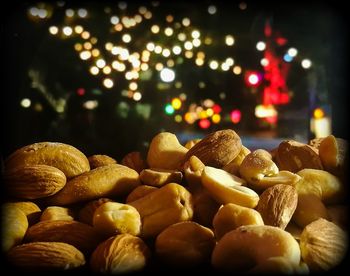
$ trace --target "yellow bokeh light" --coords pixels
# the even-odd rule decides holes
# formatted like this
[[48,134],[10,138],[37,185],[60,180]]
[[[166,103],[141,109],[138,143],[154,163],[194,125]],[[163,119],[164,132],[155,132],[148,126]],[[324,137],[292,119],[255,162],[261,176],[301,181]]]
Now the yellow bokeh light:
[[151,28],[151,32],[155,34],[159,33],[160,29],[161,28],[157,25],[153,25]]
[[206,37],[204,41],[205,44],[207,45],[211,45],[212,43],[212,38],[208,37]]
[[68,36],[72,35],[73,31],[71,27],[67,26],[64,26],[62,30],[64,35],[67,36]]
[[78,25],[74,27],[74,29],[75,33],[80,34],[82,33],[84,29],[83,28],[82,26]]
[[202,59],[206,58],[205,57],[205,53],[201,51],[200,50],[197,54],[197,58]]
[[109,89],[113,87],[114,85],[114,83],[112,79],[108,78],[107,78],[103,80],[103,85],[107,88]]
[[173,29],[169,27],[167,27],[164,31],[164,32],[166,36],[171,36],[173,33]]
[[98,59],[96,62],[97,67],[102,68],[106,66],[106,63],[104,59]]
[[182,105],[182,101],[178,98],[173,98],[171,102],[172,107],[176,110],[180,109]]
[[182,33],[179,33],[178,35],[178,39],[181,41],[185,41],[186,39],[186,34]]
[[107,42],[105,45],[105,49],[109,51],[111,51],[113,48],[113,44],[111,42]]
[[320,119],[324,117],[325,115],[325,114],[322,108],[316,108],[313,113],[314,118],[316,119]]
[[118,31],[119,32],[123,30],[123,25],[120,23],[116,24],[114,27],[115,31]]
[[221,118],[220,114],[214,114],[211,119],[212,119],[212,122],[216,124],[220,123],[221,119]]
[[99,72],[99,68],[95,66],[92,66],[90,69],[90,73],[93,75],[97,75]]
[[142,96],[142,94],[141,93],[137,91],[138,92],[134,92],[133,97],[134,100],[137,101],[141,100]]
[[225,41],[226,45],[230,46],[234,45],[234,37],[232,35],[228,35],[225,37]]
[[162,47],[158,45],[157,45],[154,50],[155,53],[160,54],[162,51]]
[[142,7],[138,7],[140,8],[138,9],[140,14],[145,14],[147,12],[147,8],[144,6],[140,6]]
[[175,55],[179,55],[180,54],[182,50],[181,47],[176,45],[176,46],[173,47],[172,50]]
[[166,17],[166,21],[169,23],[173,22],[174,18],[172,15],[167,15]]
[[191,51],[185,51],[185,57],[189,59],[193,57],[193,52]]
[[155,49],[155,44],[153,42],[149,42],[149,44],[148,42],[146,46],[147,50],[152,51]]
[[74,46],[75,50],[77,51],[81,51],[83,47],[82,44],[78,43],[77,42]]
[[231,66],[235,63],[234,62],[233,58],[229,57],[228,59],[227,57],[225,62],[230,66]]
[[102,71],[103,71],[104,74],[110,74],[111,72],[112,71],[110,66],[105,66]]
[[175,63],[173,59],[169,59],[167,62],[167,66],[170,67],[174,67]]
[[129,57],[129,51],[126,49],[121,49],[119,54],[119,58],[122,60],[127,60]]
[[98,57],[100,55],[100,51],[97,49],[93,49],[91,52],[93,57]]
[[206,111],[208,117],[209,117],[213,116],[214,112],[212,108],[208,108]]
[[158,71],[161,71],[164,67],[162,63],[158,63],[155,65],[155,69]]
[[89,39],[90,37],[90,33],[87,31],[85,31],[81,33],[81,37],[84,39]]
[[139,85],[135,82],[130,82],[129,85],[129,89],[134,91],[137,90],[138,86]]
[[194,39],[192,42],[193,46],[195,47],[199,47],[201,44],[201,40],[199,39]]
[[90,41],[92,44],[96,44],[98,40],[96,37],[91,37]]
[[148,19],[152,18],[152,13],[149,11],[147,11],[144,15],[145,18]]
[[80,57],[82,60],[86,60],[90,58],[91,58],[91,52],[89,51],[83,51],[80,53]]
[[233,69],[233,73],[237,75],[241,74],[242,70],[240,66],[234,66]]
[[55,35],[57,34],[59,29],[57,28],[59,27],[54,26],[50,26],[49,29],[50,34]]
[[171,53],[169,49],[165,48],[164,50],[163,48],[162,55],[165,57],[169,57]]
[[122,37],[123,42],[128,43],[131,41],[131,37],[130,34],[124,34]]
[[209,62],[209,66],[212,70],[216,70],[217,69],[219,65],[217,61],[215,60],[213,60]]
[[89,42],[85,42],[83,45],[83,46],[86,50],[90,50],[92,48],[92,44]]
[[176,116],[175,114],[174,120],[178,123],[182,122],[182,116],[178,114]]
[[203,111],[200,111],[199,116],[200,119],[204,119],[208,117],[207,112],[205,110],[201,110]]
[[182,23],[185,27],[188,27],[190,24],[191,23],[189,18],[183,18]]
[[191,50],[193,48],[193,44],[189,41],[186,41],[184,44],[184,48],[187,50]]
[[200,58],[197,58],[195,61],[196,65],[198,66],[202,66],[204,64],[204,60]]
[[186,114],[185,112],[184,118],[187,123],[192,124],[194,123],[196,119],[195,120],[195,116],[193,116],[193,114],[189,112],[187,112]]
[[135,22],[137,23],[141,23],[142,21],[142,16],[138,14],[137,13],[134,17]]
[[147,71],[149,68],[148,64],[144,63],[142,63],[141,66],[140,65],[142,71]]

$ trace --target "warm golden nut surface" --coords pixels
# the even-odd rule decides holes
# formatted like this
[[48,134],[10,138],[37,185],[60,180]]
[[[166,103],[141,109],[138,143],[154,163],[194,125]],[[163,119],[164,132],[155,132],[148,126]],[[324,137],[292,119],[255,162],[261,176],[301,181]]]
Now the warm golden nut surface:
[[321,272],[327,271],[339,265],[344,258],[348,248],[348,237],[345,231],[344,231],[335,224],[324,219],[320,218],[306,226],[303,231],[300,238],[300,245],[302,257],[303,259],[309,267],[311,272]]
[[275,163],[272,161],[272,157],[270,153],[262,149],[258,149],[248,154],[243,160],[239,168],[239,173],[248,183],[253,184],[264,178],[266,176],[272,176],[278,174],[279,170]]
[[76,221],[52,220],[42,221],[28,228],[25,237],[24,242],[35,242],[39,241],[52,242],[62,242],[70,244],[74,246],[84,253],[91,253],[97,245],[101,240],[101,236],[92,226]]
[[298,196],[297,192],[295,188],[291,186],[282,184],[277,184],[267,189],[260,195],[260,199],[256,209],[261,215],[263,219],[265,225],[270,225],[285,229],[292,217],[297,207],[298,201]]
[[195,156],[191,156],[184,164],[183,167],[184,175],[185,173],[185,178],[191,191],[192,192],[199,189],[202,189],[201,179],[202,171],[203,171],[205,166],[199,158]]
[[184,187],[175,183],[169,183],[155,191],[150,193],[135,201],[127,203],[136,208],[140,213],[142,222],[142,228],[141,232],[142,237],[154,237],[167,227],[177,222],[191,220],[193,217],[193,198],[189,191]]
[[303,228],[312,222],[320,218],[328,219],[329,217],[328,212],[326,207],[319,197],[313,194],[300,194],[298,197],[298,204],[296,209],[293,215],[292,219],[298,226]]
[[215,238],[212,230],[197,223],[192,221],[186,221],[177,223],[170,226],[165,229],[157,236],[155,244],[155,251],[159,259],[166,264],[175,267],[197,267],[197,266],[210,261],[210,257],[215,244]]
[[229,163],[222,168],[223,169],[228,172],[232,174],[239,175],[239,169],[243,161],[248,154],[252,152],[242,144],[242,147],[238,155]]
[[55,167],[61,170],[65,174],[68,179],[76,176],[90,170],[89,162],[86,156],[81,151],[74,147],[63,143],[51,142],[40,142],[22,147],[11,154],[5,161],[5,167],[6,171],[19,167],[31,165],[47,165]]
[[171,169],[178,169],[188,150],[188,149],[182,146],[178,140],[175,134],[168,132],[162,132],[154,136],[150,144],[147,155],[147,161],[148,165],[152,168]]
[[2,253],[7,251],[16,245],[21,244],[26,232],[28,228],[28,222],[27,217],[23,211],[17,207],[13,205],[9,204],[5,204],[1,206],[1,222],[2,226],[1,237]]
[[323,165],[326,170],[336,175],[340,175],[344,173],[345,158],[348,152],[348,144],[346,140],[339,138],[334,137],[333,135],[329,135],[322,140],[319,147],[319,155]]
[[182,180],[182,174],[180,171],[176,170],[159,169],[155,168],[151,168],[149,169],[145,169],[140,172],[140,179],[143,184],[158,187],[160,187],[168,183],[175,182],[173,183],[178,183],[180,184]]
[[253,190],[242,185],[246,183],[246,181],[234,175],[228,173],[224,170],[206,166],[203,172],[201,177],[203,186],[205,187],[217,202],[221,204],[232,203],[251,208],[254,208],[257,204],[259,200],[259,195]]
[[309,145],[301,143],[296,141],[290,140],[286,140],[281,142],[278,148],[276,157],[276,161],[278,166],[280,170],[286,170],[295,173],[301,170],[306,168],[317,169],[322,170],[323,168],[320,158],[316,149]]
[[131,192],[130,192],[126,199],[126,203],[128,204],[128,203],[136,200],[145,196],[146,195],[159,189],[160,188],[152,186],[146,185],[141,185],[137,187]]
[[9,194],[17,198],[30,199],[36,199],[45,197],[50,196],[55,194],[63,188],[66,184],[67,179],[64,173],[60,170],[52,166],[44,165],[30,165],[22,167],[16,167],[10,171],[6,171],[4,175],[4,180]]
[[187,141],[185,145],[185,148],[189,149],[191,148],[199,142],[202,140],[200,139],[193,139],[188,141]]
[[47,204],[54,205],[66,205],[79,202],[96,199],[102,197],[121,197],[126,195],[135,188],[140,185],[139,174],[134,170],[122,165],[115,164],[99,167],[76,177],[68,181],[64,188],[52,197],[47,198]]
[[48,206],[42,213],[40,219],[40,221],[49,220],[64,220],[73,221],[74,219],[74,214],[72,210],[68,208],[59,206]]
[[111,199],[107,198],[101,198],[94,200],[90,201],[83,206],[79,211],[78,218],[79,221],[90,225],[93,225],[93,216],[96,209],[100,206],[106,202],[108,202],[112,201]]
[[243,225],[264,225],[264,222],[259,212],[251,208],[244,207],[233,203],[229,203],[222,206],[217,212],[213,220],[212,224],[214,228],[215,235],[217,240],[219,240],[227,233]]
[[18,208],[26,215],[28,220],[28,224],[31,225],[39,221],[41,214],[41,210],[39,206],[35,203],[30,201],[15,201],[13,202],[6,202],[4,205],[4,208],[6,208],[5,206],[9,206],[11,208]]
[[211,260],[212,265],[218,270],[237,273],[238,272],[247,272],[272,257],[285,257],[290,264],[299,265],[300,261],[300,251],[298,242],[294,239],[292,235],[285,231],[277,227],[264,225],[248,225],[246,226],[242,226],[225,234],[216,245],[213,252]]
[[93,225],[99,232],[105,236],[111,236],[117,234],[122,234],[127,233],[136,236],[140,234],[141,230],[141,220],[140,215],[136,208],[130,205],[114,202],[106,202],[97,208],[94,213],[93,220]]
[[326,171],[313,169],[304,169],[296,173],[302,178],[296,184],[296,188],[299,195],[302,194],[313,194],[319,197],[323,202],[327,204],[340,202],[344,197],[346,195],[344,190],[345,188],[343,184],[338,177],[335,176]]
[[240,153],[242,145],[241,139],[236,132],[230,129],[226,129],[224,130],[217,131],[208,135],[195,145],[187,152],[182,164],[186,162],[192,155],[197,156],[205,165],[214,167],[221,168],[226,165],[234,159]]
[[97,154],[98,155],[93,155],[88,157],[88,160],[90,165],[90,169],[95,169],[95,168],[103,166],[112,164],[116,164],[117,162],[115,159],[107,155]]
[[147,166],[146,162],[143,158],[140,152],[137,151],[133,151],[124,156],[122,160],[121,159],[121,164],[130,168],[133,169],[139,173],[144,169],[148,167]]
[[23,269],[24,272],[31,271],[47,271],[67,270],[82,266],[85,264],[85,257],[79,250],[70,244],[58,242],[34,242],[30,243],[26,243],[15,247],[10,250],[7,255],[8,261],[17,268]]
[[146,267],[151,254],[149,249],[142,239],[128,234],[121,234],[112,237],[99,244],[93,253],[90,259],[90,265],[93,271],[98,273],[117,274],[125,274],[140,271]]

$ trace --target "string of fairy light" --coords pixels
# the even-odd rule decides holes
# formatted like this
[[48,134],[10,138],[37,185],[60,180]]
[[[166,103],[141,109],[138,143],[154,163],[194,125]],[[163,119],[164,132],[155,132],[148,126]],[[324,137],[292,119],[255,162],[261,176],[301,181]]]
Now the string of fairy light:
[[[141,82],[149,80],[153,74],[157,73],[161,82],[157,87],[162,87],[162,83],[171,84],[176,88],[182,88],[182,82],[176,78],[176,66],[187,60],[192,61],[194,66],[201,67],[207,66],[209,70],[226,72],[231,71],[233,76],[238,76],[246,72],[242,65],[237,64],[233,56],[227,56],[221,59],[210,56],[205,50],[213,46],[214,42],[226,47],[234,47],[235,43],[234,33],[227,33],[221,38],[214,38],[200,30],[193,25],[189,17],[176,18],[170,13],[163,18],[164,22],[153,20],[156,14],[159,3],[153,1],[149,7],[142,5],[131,14],[126,15],[128,4],[124,2],[117,2],[117,9],[108,7],[103,10],[108,16],[110,27],[108,31],[116,39],[109,41],[102,41],[83,24],[93,19],[93,12],[85,8],[65,8],[65,2],[58,2],[57,7],[44,3],[40,3],[27,9],[29,18],[35,21],[47,20],[52,16],[56,8],[63,8],[65,17],[62,25],[49,25],[48,32],[53,36],[59,39],[74,39],[74,49],[81,60],[87,63],[90,76],[101,79],[101,85],[107,90],[120,91],[122,97],[133,99],[135,102],[142,101],[143,94]],[[189,124],[193,124],[198,121],[201,128],[208,128],[212,123],[217,124],[221,122],[222,107],[209,98],[197,103],[186,103],[187,97],[186,93],[180,93],[177,97],[172,98],[169,102],[164,104],[165,113],[174,116],[174,120],[179,123],[184,121]],[[283,58],[285,62],[292,62],[299,52],[294,48],[290,48]],[[149,29],[147,39],[140,40],[135,34],[139,27],[144,28],[145,24]],[[230,113],[230,119],[233,124],[239,123],[241,116],[240,110],[234,108]],[[210,16],[215,16],[218,8],[214,5],[209,5],[207,11]],[[98,101],[90,101],[83,106],[88,109],[95,109],[98,105]],[[311,61],[304,58],[301,62],[301,66],[306,69],[311,67]],[[262,41],[258,41],[256,47],[258,51],[264,51],[266,44]],[[119,87],[118,78],[124,78],[128,87]],[[270,62],[263,57],[260,62],[261,66],[265,66]],[[30,103],[27,99],[21,103],[23,107],[29,107]],[[137,50],[134,45],[136,41],[144,43]],[[243,1],[239,6],[241,10],[248,8]],[[252,74],[249,80],[253,84],[257,81]],[[199,84],[205,86],[204,81]],[[185,104],[188,109],[183,109]],[[186,111],[180,113],[180,109]],[[225,94],[219,97],[224,98]]]

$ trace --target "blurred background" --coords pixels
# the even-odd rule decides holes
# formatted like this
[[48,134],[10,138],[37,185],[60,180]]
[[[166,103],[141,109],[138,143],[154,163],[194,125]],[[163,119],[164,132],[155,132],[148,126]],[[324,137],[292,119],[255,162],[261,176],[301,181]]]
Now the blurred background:
[[283,139],[293,139],[303,142],[332,133],[337,137],[347,138],[347,94],[348,26],[343,7],[329,2],[290,2],[277,4],[263,1],[199,1],[126,1],[74,3],[62,1],[44,2],[24,2],[3,9],[1,39],[3,59],[2,120],[2,156],[6,156],[19,147],[39,141],[54,141],[68,143],[82,150],[86,155],[107,154],[119,160],[127,153],[134,150],[145,152],[153,136],[162,131],[168,131],[176,134],[181,143],[201,137],[216,130],[227,128],[234,129],[242,138],[244,145],[251,149],[259,148],[272,149]]

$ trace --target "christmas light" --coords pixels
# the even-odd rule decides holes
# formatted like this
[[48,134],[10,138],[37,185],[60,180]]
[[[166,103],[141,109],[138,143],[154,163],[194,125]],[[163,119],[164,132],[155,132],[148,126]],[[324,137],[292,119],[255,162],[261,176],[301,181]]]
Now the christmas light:
[[325,115],[325,114],[322,108],[318,108],[314,109],[313,113],[313,117],[316,119],[320,119],[324,117]]
[[233,110],[232,110],[230,114],[230,118],[233,123],[236,124],[240,122],[241,118],[241,111],[237,109]]
[[289,56],[294,57],[296,56],[298,52],[297,49],[293,48],[289,48],[287,52]]
[[111,79],[107,78],[103,80],[103,84],[105,87],[110,89],[111,88],[114,86],[114,83]]
[[201,119],[199,122],[199,124],[200,128],[205,129],[209,128],[211,124],[209,120],[207,119]]
[[173,98],[171,102],[172,107],[176,110],[180,109],[182,105],[182,103],[180,99],[178,98]]
[[256,45],[257,50],[260,51],[264,51],[266,47],[266,46],[265,42],[259,41]]
[[161,80],[165,82],[170,82],[174,81],[175,77],[175,72],[172,70],[168,68],[165,68],[161,70],[160,75]]
[[51,26],[49,27],[49,31],[52,35],[56,35],[58,32],[58,28],[55,26]]
[[21,106],[25,108],[29,108],[31,105],[31,100],[27,98],[23,98],[20,103]]
[[168,115],[172,115],[174,112],[175,111],[171,104],[167,104],[165,107],[165,113]]
[[312,64],[310,60],[308,59],[304,59],[303,61],[302,59],[301,66],[305,69],[309,69],[310,68]]

